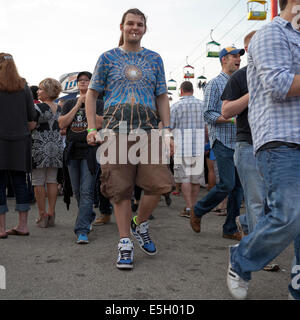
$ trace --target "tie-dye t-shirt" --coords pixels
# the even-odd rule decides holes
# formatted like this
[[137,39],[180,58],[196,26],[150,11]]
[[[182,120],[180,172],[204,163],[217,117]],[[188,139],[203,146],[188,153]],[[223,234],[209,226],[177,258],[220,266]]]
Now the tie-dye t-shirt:
[[118,132],[120,121],[126,121],[128,131],[140,128],[146,130],[157,128],[158,120],[158,115],[156,107],[156,97],[167,92],[163,62],[159,54],[144,48],[139,52],[127,52],[119,48],[115,48],[102,54],[99,58],[94,71],[89,87],[90,88],[100,93],[104,93],[104,116],[103,128],[113,129]]

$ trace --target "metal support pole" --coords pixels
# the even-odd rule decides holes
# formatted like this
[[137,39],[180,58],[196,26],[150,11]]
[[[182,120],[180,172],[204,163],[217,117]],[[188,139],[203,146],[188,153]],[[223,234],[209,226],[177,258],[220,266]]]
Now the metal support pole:
[[278,0],[271,0],[271,20],[278,15]]

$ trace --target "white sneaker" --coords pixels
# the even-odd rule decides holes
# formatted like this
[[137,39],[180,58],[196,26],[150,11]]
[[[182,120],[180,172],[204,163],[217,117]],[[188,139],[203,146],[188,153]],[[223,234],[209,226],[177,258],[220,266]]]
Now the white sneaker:
[[295,300],[295,299],[290,292],[288,295],[288,300]]
[[121,238],[118,245],[118,251],[117,268],[122,269],[132,269],[133,267],[133,262],[134,246],[132,241],[128,238]]
[[239,299],[241,300],[246,299],[247,295],[248,287],[249,282],[244,280],[232,269],[230,257],[230,251],[231,245],[229,248],[229,263],[227,275],[227,285],[229,290],[231,294],[235,299]]

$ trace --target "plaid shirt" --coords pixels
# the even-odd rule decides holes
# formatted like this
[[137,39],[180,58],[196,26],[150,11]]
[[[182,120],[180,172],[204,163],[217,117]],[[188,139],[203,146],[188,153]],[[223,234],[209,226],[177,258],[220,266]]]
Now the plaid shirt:
[[198,99],[193,96],[183,96],[180,100],[173,105],[171,109],[171,115],[170,126],[173,131],[175,142],[176,147],[175,149],[178,156],[182,155],[185,156],[200,156],[204,154],[205,130],[205,125],[203,116],[204,106],[202,101]]
[[300,96],[294,97],[287,97],[287,94],[293,82],[295,74],[300,74],[300,32],[296,31],[289,22],[277,16],[273,21],[260,29],[254,36],[250,43],[248,55],[248,62],[247,79],[250,96],[248,117],[253,139],[254,151],[256,152],[260,147],[269,142],[274,141],[280,141],[300,144]]
[[204,118],[208,125],[208,130],[211,148],[212,147],[216,139],[218,140],[227,147],[231,149],[235,149],[236,133],[236,125],[231,123],[216,123],[217,119],[223,114],[221,114],[222,104],[221,97],[225,87],[230,77],[230,76],[223,72],[221,72],[218,76],[210,81],[207,85],[205,89],[204,98],[205,107]]

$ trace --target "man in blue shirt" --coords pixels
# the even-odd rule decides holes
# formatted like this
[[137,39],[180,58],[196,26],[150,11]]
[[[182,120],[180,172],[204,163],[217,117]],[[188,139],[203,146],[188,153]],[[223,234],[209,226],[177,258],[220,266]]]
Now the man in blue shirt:
[[235,218],[239,215],[241,203],[243,196],[243,190],[235,167],[233,158],[236,135],[236,131],[235,118],[229,119],[225,119],[222,115],[221,111],[222,105],[221,96],[228,80],[233,73],[239,69],[241,59],[239,57],[245,53],[244,49],[237,49],[233,47],[227,47],[220,51],[220,60],[222,67],[222,72],[208,83],[205,89],[205,107],[204,118],[208,125],[210,144],[215,155],[219,172],[220,182],[214,187],[209,192],[204,198],[197,202],[191,214],[190,222],[192,229],[196,232],[200,232],[201,218],[219,204],[228,196],[227,209],[227,217],[223,227],[223,237],[235,240],[240,240],[241,236],[237,229]]
[[300,27],[298,23],[296,5],[300,5],[300,0],[280,0],[281,15],[255,33],[250,43],[249,48],[247,79],[250,99],[248,117],[252,135],[254,151],[259,171],[267,188],[267,201],[270,212],[259,220],[253,231],[236,246],[230,248],[230,258],[227,278],[227,282],[230,293],[237,299],[245,299],[247,295],[248,283],[251,279],[251,272],[260,270],[283,251],[294,240],[295,252],[294,264],[291,274],[291,282],[289,286],[290,297],[294,299],[300,299],[300,286],[298,282],[300,274],[300,135],[300,31]]

